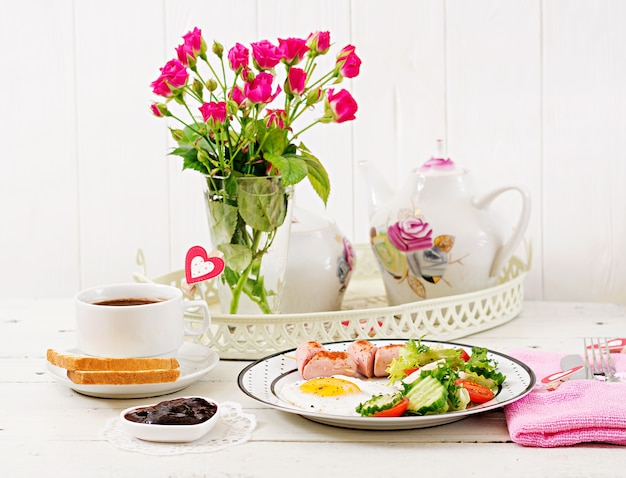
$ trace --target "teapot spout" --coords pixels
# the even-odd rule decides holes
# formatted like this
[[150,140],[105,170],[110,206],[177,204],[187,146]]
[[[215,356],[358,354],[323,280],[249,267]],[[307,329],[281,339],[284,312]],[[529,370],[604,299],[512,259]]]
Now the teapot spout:
[[368,192],[368,216],[370,220],[378,210],[379,211],[381,207],[393,199],[394,194],[390,185],[386,183],[378,170],[366,160],[357,162],[363,178],[365,187]]

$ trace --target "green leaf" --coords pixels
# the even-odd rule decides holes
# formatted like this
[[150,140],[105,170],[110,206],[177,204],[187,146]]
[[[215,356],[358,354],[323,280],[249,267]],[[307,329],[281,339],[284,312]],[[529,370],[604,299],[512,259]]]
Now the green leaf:
[[264,232],[272,232],[282,225],[285,219],[287,210],[287,199],[286,195],[281,188],[271,181],[263,178],[254,179],[256,180],[239,182],[238,196],[239,212],[241,216],[248,225],[254,229]]
[[[224,192],[228,198],[232,198],[237,196],[237,192],[238,188],[237,183],[237,172],[235,171],[227,177],[223,179],[223,186]],[[235,202],[230,204],[235,204]]]
[[283,179],[283,183],[285,186],[297,184],[306,177],[308,172],[306,158],[295,154],[276,155],[274,154],[265,154],[265,159],[271,163],[280,173]]
[[235,231],[237,223],[237,207],[225,203],[220,201],[215,201],[209,200],[207,209],[209,216],[209,220],[210,232],[212,240],[217,246],[229,243]]
[[198,160],[197,153],[196,149],[190,149],[183,153],[184,154],[178,154],[183,157],[183,165],[182,170],[189,169],[198,171],[206,175],[208,172],[207,168]]
[[326,206],[330,191],[330,180],[327,171],[317,157],[313,156],[307,150],[303,151],[303,156],[307,164],[308,178],[313,188]]
[[[246,288],[252,297],[263,297],[268,295],[267,292],[271,292],[265,290],[265,284],[263,275],[255,278],[248,278],[246,282]],[[274,295],[270,293],[270,295]]]
[[218,250],[224,254],[223,259],[230,269],[237,273],[246,269],[252,260],[252,252],[248,246],[236,244],[222,244],[217,247]]
[[466,369],[476,374],[489,379],[492,379],[497,386],[503,383],[506,376],[497,370],[497,361],[488,357],[488,349],[479,347],[473,347],[471,356],[470,357],[466,364]]
[[270,129],[267,135],[264,139],[262,149],[264,153],[264,157],[269,160],[267,157],[268,154],[275,155],[280,155],[284,152],[287,145],[288,144],[286,135],[286,131],[279,128]]
[[183,129],[184,137],[185,142],[192,144],[200,137],[205,137],[208,133],[207,129],[206,124],[202,123],[196,123],[191,126],[187,126]]
[[169,155],[175,155],[183,157],[189,152],[190,148],[188,147],[179,147],[170,151]]
[[225,266],[224,270],[221,276],[222,280],[225,280],[228,285],[232,288],[236,286],[238,277],[239,277],[239,274],[235,273],[230,267],[226,266]]

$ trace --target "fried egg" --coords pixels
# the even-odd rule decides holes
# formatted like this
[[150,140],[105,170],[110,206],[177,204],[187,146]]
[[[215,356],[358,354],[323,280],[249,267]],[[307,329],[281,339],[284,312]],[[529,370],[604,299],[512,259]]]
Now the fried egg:
[[357,405],[368,400],[374,395],[385,394],[393,390],[384,381],[364,380],[340,375],[298,381],[284,385],[279,394],[282,399],[300,409],[315,412],[335,415],[358,416],[356,409]]

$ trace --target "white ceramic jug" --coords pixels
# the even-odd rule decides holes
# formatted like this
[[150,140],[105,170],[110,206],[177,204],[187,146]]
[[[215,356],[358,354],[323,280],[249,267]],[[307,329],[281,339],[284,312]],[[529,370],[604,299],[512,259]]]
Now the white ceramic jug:
[[[370,241],[381,271],[389,304],[394,305],[482,290],[496,284],[498,274],[519,245],[528,225],[530,214],[530,197],[525,188],[515,185],[502,187],[481,195],[475,194],[470,173],[444,157],[433,157],[419,168],[411,172],[403,188],[389,201],[372,214],[371,220]],[[504,221],[490,212],[489,205],[505,191],[517,191],[521,197],[522,205],[516,225],[511,232],[510,226],[514,221]]]
[[344,295],[356,263],[355,253],[351,243],[339,229],[335,221],[328,217],[316,214],[294,204],[284,293],[280,309],[282,313],[304,313],[340,310]]

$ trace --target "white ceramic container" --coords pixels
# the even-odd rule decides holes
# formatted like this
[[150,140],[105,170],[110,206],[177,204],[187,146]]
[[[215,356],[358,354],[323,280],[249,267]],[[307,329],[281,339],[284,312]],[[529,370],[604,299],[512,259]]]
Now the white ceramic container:
[[128,419],[126,415],[139,409],[153,406],[157,403],[132,407],[123,410],[119,415],[122,426],[125,431],[133,436],[143,440],[157,442],[190,442],[198,439],[209,433],[218,421],[220,413],[220,407],[217,402],[209,398],[192,396],[179,398],[201,398],[213,404],[217,407],[217,411],[212,417],[205,421],[200,423],[189,425],[167,425],[135,422]]
[[[475,193],[471,174],[448,159],[434,157],[407,175],[405,183],[392,198],[374,212],[371,218],[370,242],[380,268],[389,304],[394,305],[473,292],[494,286],[500,273],[522,240],[530,218],[530,198],[526,189],[518,185],[504,186],[482,194]],[[489,207],[495,199],[508,191],[518,192],[521,202],[520,212],[504,218],[491,212]]]
[[281,313],[305,313],[340,310],[343,298],[356,263],[356,256],[351,243],[341,231],[334,220],[326,216],[315,214],[296,205],[293,213],[284,295],[281,304]]
[[[181,290],[170,285],[141,283],[128,283],[107,285],[81,291],[75,296],[77,345],[80,352],[88,355],[106,357],[135,357],[174,356],[183,343],[185,336],[195,336],[203,334],[209,328],[211,321],[210,311],[206,302],[202,300],[189,301],[183,298]],[[194,328],[186,324],[184,316],[185,310],[198,307],[202,311],[203,319],[200,327]],[[137,305],[101,305],[104,302],[124,299],[145,299],[153,302]]]

